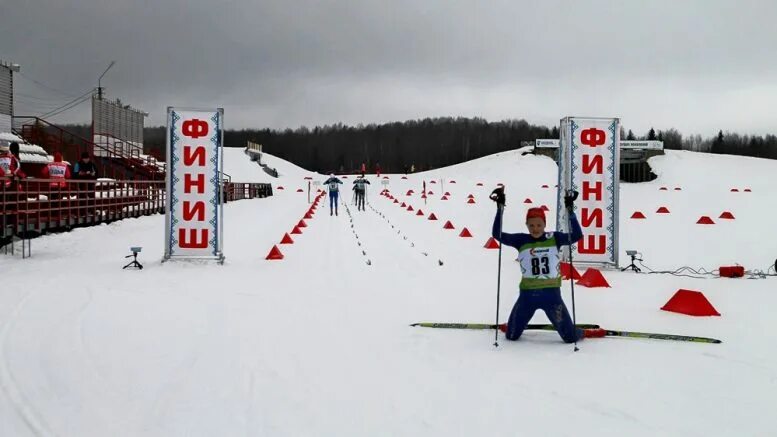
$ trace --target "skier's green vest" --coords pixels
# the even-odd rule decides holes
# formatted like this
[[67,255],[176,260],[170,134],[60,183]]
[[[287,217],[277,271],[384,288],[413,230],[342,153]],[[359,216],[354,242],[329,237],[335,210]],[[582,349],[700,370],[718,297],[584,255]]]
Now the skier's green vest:
[[523,276],[520,285],[520,289],[525,290],[529,290],[549,288],[560,288],[561,284],[560,261],[560,257],[554,233],[547,233],[545,241],[539,241],[523,244],[519,249],[519,260]]

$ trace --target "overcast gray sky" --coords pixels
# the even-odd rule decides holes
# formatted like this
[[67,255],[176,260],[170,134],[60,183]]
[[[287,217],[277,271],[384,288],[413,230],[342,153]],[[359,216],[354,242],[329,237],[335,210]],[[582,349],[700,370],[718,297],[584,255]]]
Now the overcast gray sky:
[[[178,0],[3,0],[0,4],[0,59],[22,65],[22,76],[16,80],[17,114],[41,114],[97,86],[97,78],[112,59],[117,63],[102,81],[109,95],[150,113],[146,125],[163,125],[166,106],[224,107],[227,128],[282,128],[343,122],[349,124],[393,121],[436,116],[477,116],[492,120],[523,117],[532,123],[554,125],[565,115],[616,116],[638,135],[653,126],[709,136],[721,128],[746,133],[777,133],[777,1],[688,1],[422,0],[244,1]],[[58,122],[87,122],[91,117],[88,103],[55,117]]]

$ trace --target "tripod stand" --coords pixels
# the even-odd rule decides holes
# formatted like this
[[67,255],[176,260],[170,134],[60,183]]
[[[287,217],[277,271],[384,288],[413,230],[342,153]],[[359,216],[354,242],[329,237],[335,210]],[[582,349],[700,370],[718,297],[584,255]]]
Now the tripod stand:
[[[621,271],[624,271],[630,269],[637,273],[641,273],[641,269],[634,264],[635,260],[637,260],[637,253],[635,252],[628,252],[630,253],[626,253],[631,257],[631,264],[621,269]],[[639,261],[643,261],[640,258]]]
[[137,260],[137,256],[138,252],[132,251],[134,252],[130,255],[125,256],[125,258],[128,258],[133,257],[133,260],[123,267],[123,269],[128,269],[126,268],[132,267],[137,268],[141,270],[143,269],[143,267]]

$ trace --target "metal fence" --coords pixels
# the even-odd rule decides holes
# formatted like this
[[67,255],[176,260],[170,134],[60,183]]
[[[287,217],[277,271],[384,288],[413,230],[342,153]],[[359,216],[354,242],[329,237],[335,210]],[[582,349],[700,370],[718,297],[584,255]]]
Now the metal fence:
[[[28,179],[13,181],[7,178],[0,178],[0,246],[5,246],[17,239],[26,240],[49,231],[67,230],[75,227],[96,225],[126,218],[165,213],[165,181],[107,180],[70,180],[53,182],[49,179]],[[271,184],[224,182],[224,202],[272,196]]]

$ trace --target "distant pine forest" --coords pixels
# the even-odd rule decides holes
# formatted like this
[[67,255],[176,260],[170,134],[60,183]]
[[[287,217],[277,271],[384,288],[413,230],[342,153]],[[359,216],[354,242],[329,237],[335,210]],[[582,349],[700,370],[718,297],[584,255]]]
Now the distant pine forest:
[[[320,172],[355,172],[364,164],[371,173],[378,164],[383,172],[394,173],[405,172],[411,169],[422,171],[451,165],[503,151],[515,149],[537,139],[559,139],[558,127],[533,125],[524,120],[507,120],[490,122],[480,118],[442,117],[391,123],[350,126],[339,123],[315,128],[302,127],[282,130],[259,129],[225,130],[225,147],[245,147],[248,141],[263,145],[263,151],[291,162],[303,168]],[[636,134],[630,130],[621,130],[622,139],[663,141],[665,149],[686,150],[777,159],[777,135],[745,135],[722,130],[715,137],[703,138],[699,135],[684,136],[675,129],[658,130],[652,128],[647,132]],[[165,146],[165,127],[145,127],[144,138],[147,152],[163,159]],[[86,125],[66,125],[62,127],[86,137],[90,136],[90,127]]]

